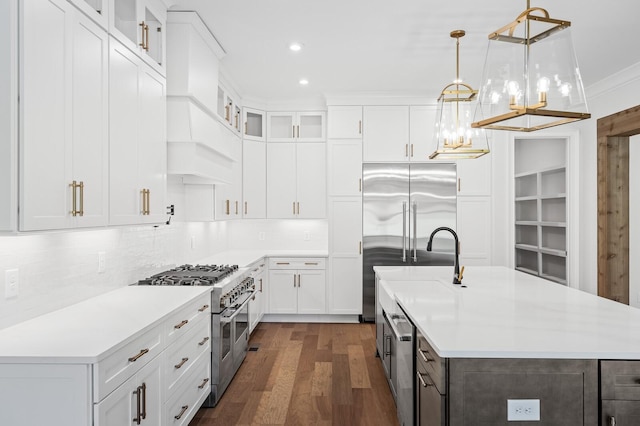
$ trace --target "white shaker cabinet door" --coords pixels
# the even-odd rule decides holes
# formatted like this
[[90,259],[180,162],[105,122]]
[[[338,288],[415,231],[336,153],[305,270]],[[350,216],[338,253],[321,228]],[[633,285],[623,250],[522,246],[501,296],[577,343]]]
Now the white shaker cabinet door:
[[461,160],[457,161],[458,192],[458,196],[491,196],[491,181],[492,155],[485,155],[479,158],[471,160]]
[[76,216],[76,226],[102,226],[108,223],[108,37],[107,32],[79,13],[74,14],[80,18],[74,21],[72,49],[72,140],[73,146],[72,179],[82,183],[82,197],[81,216]]
[[142,189],[139,185],[138,178],[138,170],[140,153],[138,147],[138,132],[140,116],[139,109],[139,61],[126,47],[111,41],[109,74],[110,120],[110,224],[119,225],[139,223],[142,209]]
[[268,312],[274,314],[293,314],[297,313],[297,286],[296,288],[297,279],[295,270],[276,270],[269,272],[269,287],[268,291],[269,297],[269,307]]
[[297,312],[300,314],[322,314],[326,313],[326,278],[324,270],[298,270],[298,293]]
[[295,144],[279,143],[267,143],[267,218],[296,218],[296,148]]
[[301,218],[326,218],[326,145],[323,143],[299,143],[297,146],[297,188],[296,217]]
[[139,164],[138,169],[140,173],[139,178],[139,186],[148,190],[147,200],[148,206],[148,214],[141,216],[144,223],[158,223],[166,219],[166,173],[167,167],[166,144],[166,111],[165,80],[145,65],[140,68],[139,81],[139,97],[140,115],[138,139]]
[[21,165],[20,212],[21,230],[27,230],[64,228],[68,226],[71,197],[69,186],[71,182],[71,147],[69,143],[71,104],[69,97],[71,79],[68,43],[68,29],[70,25],[72,8],[65,0],[31,1],[22,2],[22,26],[23,48],[21,52],[21,132],[20,159]]
[[362,142],[359,140],[330,140],[328,143],[328,174],[329,196],[357,196],[361,195],[362,185]]
[[410,161],[429,161],[429,155],[433,153],[436,149],[436,145],[434,142],[434,130],[437,108],[436,106],[410,106]]
[[368,162],[408,161],[410,157],[409,130],[409,106],[365,106],[363,109],[363,161]]
[[327,126],[329,139],[362,139],[362,106],[330,106],[328,109],[328,121]]
[[262,142],[243,140],[243,176],[242,180],[243,190],[243,218],[266,218],[266,144]]

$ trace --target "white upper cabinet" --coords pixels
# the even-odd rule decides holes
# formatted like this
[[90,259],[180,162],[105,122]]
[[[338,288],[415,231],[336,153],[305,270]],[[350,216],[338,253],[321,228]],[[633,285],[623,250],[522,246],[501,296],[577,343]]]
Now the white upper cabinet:
[[363,111],[363,162],[370,162],[408,161],[411,157],[409,137],[409,106],[364,106]]
[[326,119],[326,113],[322,111],[318,112],[267,112],[267,141],[272,142],[320,142],[325,141],[326,137],[325,123]]
[[108,0],[68,0],[73,4],[90,18],[100,25],[103,29],[108,30],[108,6]]
[[429,161],[429,155],[435,151],[436,147],[433,134],[437,110],[437,106],[410,106],[410,127],[409,134],[410,139],[409,143],[410,161]]
[[326,218],[326,148],[324,143],[301,144],[267,143],[267,218]]
[[20,230],[37,230],[106,225],[107,221],[107,171],[108,124],[107,72],[108,60],[107,33],[64,0],[35,1],[31,0],[22,2],[20,30],[22,39],[21,62],[20,178],[19,200],[20,208]]
[[243,137],[245,140],[260,141],[266,141],[266,116],[265,112],[260,110],[244,107],[243,110],[243,124],[244,122]]
[[215,197],[216,201],[215,210],[215,216],[216,220],[224,220],[241,219],[243,210],[242,201],[242,145],[241,140],[237,138],[233,131],[222,129],[219,136],[224,139],[225,145],[229,147],[230,151],[231,165],[230,181],[226,183],[215,184]]
[[219,84],[217,95],[217,107],[216,109],[218,117],[226,127],[230,129],[236,136],[240,137],[243,129],[242,120],[242,110],[239,101],[239,96],[229,89]]
[[166,43],[165,31],[167,12],[161,0],[110,0],[109,27],[110,34],[159,72],[165,76],[165,55]]
[[244,218],[266,218],[266,144],[262,142],[247,140],[243,140],[243,159],[242,163],[243,177],[242,175],[243,215]]
[[488,154],[476,159],[465,159],[457,161],[458,189],[458,196],[491,196],[491,181],[492,155]]
[[163,222],[166,218],[166,107],[165,80],[122,45],[112,39],[110,45],[109,79],[110,111],[110,224],[117,225]]
[[328,143],[328,172],[329,196],[360,196],[362,188],[362,141],[355,139],[348,139],[344,140],[330,139]]
[[328,109],[328,139],[362,139],[362,106],[330,106]]

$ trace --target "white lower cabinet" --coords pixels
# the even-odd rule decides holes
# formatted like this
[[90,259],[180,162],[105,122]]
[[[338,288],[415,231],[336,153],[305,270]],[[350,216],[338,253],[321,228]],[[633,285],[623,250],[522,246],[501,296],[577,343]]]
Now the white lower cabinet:
[[251,275],[254,279],[254,284],[256,288],[256,292],[249,304],[249,331],[252,332],[262,319],[265,313],[267,294],[267,269],[265,259],[261,259],[261,260],[253,264],[249,268],[252,270]]
[[161,387],[162,379],[162,354],[150,361],[137,373],[95,406],[95,426],[119,426],[131,424],[150,425],[162,425],[161,413],[162,405],[162,391]]
[[[7,358],[6,351],[0,348],[0,396],[2,403],[0,425],[41,426],[66,426],[187,425],[211,391],[211,297],[209,289],[145,288],[130,286],[80,303],[61,311],[30,321],[37,326],[17,332],[9,347],[20,347]],[[124,312],[122,306],[138,307],[134,316]],[[77,317],[88,318],[92,313],[96,318],[78,322]],[[33,401],[38,401],[38,410],[33,410]],[[143,307],[153,299],[153,307]],[[33,353],[33,348],[40,348],[36,357]],[[66,332],[51,333],[53,329]],[[54,333],[55,339],[45,337]]]
[[326,314],[326,285],[325,258],[298,258],[294,259],[272,258],[269,263],[269,313],[274,314]]

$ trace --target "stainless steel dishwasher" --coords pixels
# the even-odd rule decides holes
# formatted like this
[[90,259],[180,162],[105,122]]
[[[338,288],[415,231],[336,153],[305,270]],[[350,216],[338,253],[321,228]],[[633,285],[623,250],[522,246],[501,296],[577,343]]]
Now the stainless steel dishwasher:
[[415,328],[398,305],[396,313],[385,314],[385,324],[390,330],[388,337],[388,347],[385,351],[385,361],[390,362],[388,377],[396,403],[398,420],[401,426],[414,426],[414,367],[415,357],[414,352]]

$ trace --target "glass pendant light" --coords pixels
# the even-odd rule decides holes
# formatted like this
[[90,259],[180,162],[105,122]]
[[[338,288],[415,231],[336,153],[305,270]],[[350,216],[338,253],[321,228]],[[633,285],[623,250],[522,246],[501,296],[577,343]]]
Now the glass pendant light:
[[527,9],[512,22],[489,35],[489,42],[479,95],[479,102],[473,124],[474,128],[521,131],[529,132],[589,118],[583,85],[571,37],[569,21],[552,19],[544,8],[530,7],[530,0],[527,0]]
[[459,52],[460,38],[465,35],[465,30],[456,30],[450,33],[451,37],[456,39],[456,78],[453,83],[446,86],[442,91],[438,99],[434,138],[436,143],[436,150],[428,158],[433,159],[473,159],[489,153],[488,141],[485,130],[480,128],[475,129],[471,126],[473,119],[473,109],[478,91],[461,81],[459,73]]

